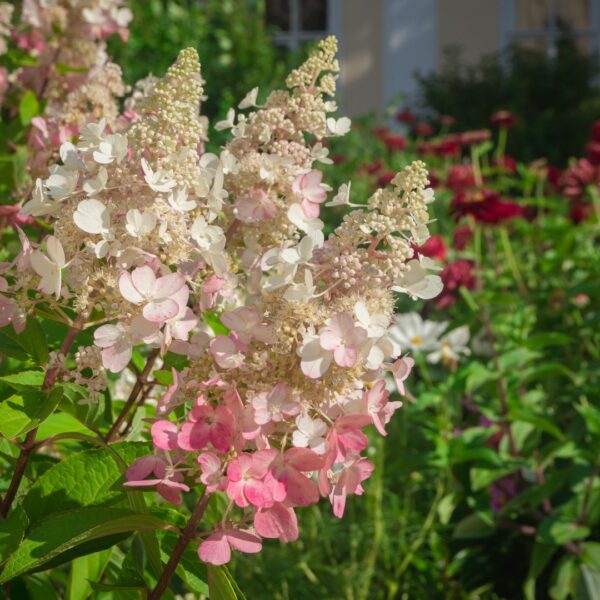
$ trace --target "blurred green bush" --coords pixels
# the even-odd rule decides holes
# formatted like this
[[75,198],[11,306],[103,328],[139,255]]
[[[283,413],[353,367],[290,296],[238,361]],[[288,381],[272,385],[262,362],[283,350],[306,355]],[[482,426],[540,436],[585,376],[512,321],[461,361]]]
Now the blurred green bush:
[[229,107],[234,106],[254,87],[274,89],[281,86],[290,65],[296,62],[290,53],[275,46],[265,22],[265,0],[250,2],[244,0],[146,0],[130,3],[134,16],[127,45],[115,40],[109,49],[116,63],[121,65],[127,83],[132,84],[151,73],[162,76],[181,48],[191,46],[198,50],[202,64],[202,74],[207,83],[205,89],[208,97],[202,107],[202,113],[212,120],[226,113]]
[[443,115],[450,115],[456,119],[454,130],[459,131],[479,128],[487,122],[493,112],[502,109],[510,110],[517,115],[518,121],[511,135],[508,151],[526,161],[545,156],[552,165],[564,166],[570,157],[576,156],[584,145],[590,126],[600,113],[600,90],[598,84],[600,64],[596,56],[585,54],[579,50],[574,40],[565,37],[558,42],[556,56],[551,58],[540,52],[513,46],[504,53],[491,56],[470,67],[461,62],[460,54],[450,55],[441,73],[419,76],[421,108]]

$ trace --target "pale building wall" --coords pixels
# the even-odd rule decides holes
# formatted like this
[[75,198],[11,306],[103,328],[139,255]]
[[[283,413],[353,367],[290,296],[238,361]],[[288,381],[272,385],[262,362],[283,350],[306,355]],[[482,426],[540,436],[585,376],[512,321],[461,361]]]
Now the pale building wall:
[[438,0],[437,25],[437,34],[438,68],[444,65],[446,59],[453,50],[460,49],[461,60],[468,63],[476,63],[484,56],[496,52],[500,46],[500,0]]
[[342,69],[340,79],[344,112],[352,116],[365,114],[373,110],[379,110],[383,104],[383,12],[384,0],[343,0],[340,21],[342,40],[340,60]]

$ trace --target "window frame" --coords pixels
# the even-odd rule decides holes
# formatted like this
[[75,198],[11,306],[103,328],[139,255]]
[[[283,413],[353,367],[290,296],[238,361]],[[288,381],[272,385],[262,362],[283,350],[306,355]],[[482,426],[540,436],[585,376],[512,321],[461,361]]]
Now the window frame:
[[303,30],[301,25],[300,8],[300,4],[301,0],[288,0],[290,5],[289,24],[290,26],[289,31],[277,31],[273,36],[275,43],[293,51],[298,50],[303,43],[309,42],[321,39],[325,36],[333,33],[335,20],[334,15],[334,0],[326,0],[327,10],[327,18],[326,29],[322,30]]

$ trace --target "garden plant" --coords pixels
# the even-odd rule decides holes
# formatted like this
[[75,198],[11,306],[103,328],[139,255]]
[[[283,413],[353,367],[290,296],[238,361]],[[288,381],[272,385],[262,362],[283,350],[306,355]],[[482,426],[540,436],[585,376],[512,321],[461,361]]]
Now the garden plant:
[[[337,40],[328,36],[272,90],[246,78],[210,101],[211,122],[203,113],[209,74],[218,78],[218,66],[189,46],[129,87],[106,48],[123,57],[147,47],[149,37],[128,39],[132,13],[124,0],[27,0],[0,4],[0,579],[6,598],[173,598],[187,594],[213,598],[597,598],[600,594],[600,312],[600,121],[592,127],[582,154],[561,171],[542,157],[527,164],[505,153],[518,115],[498,108],[478,130],[460,131],[452,114],[425,123],[403,108],[393,129],[336,115]],[[209,3],[213,20],[245,19],[226,3]],[[275,52],[264,50],[264,65],[274,61]]]

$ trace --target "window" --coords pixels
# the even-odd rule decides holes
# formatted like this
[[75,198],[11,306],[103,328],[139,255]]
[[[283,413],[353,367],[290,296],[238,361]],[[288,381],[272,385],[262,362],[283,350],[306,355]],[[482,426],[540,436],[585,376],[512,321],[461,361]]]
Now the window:
[[545,51],[548,56],[555,56],[557,50],[556,45],[560,38],[567,35],[576,39],[581,51],[589,51],[591,43],[595,42],[595,37],[600,33],[592,27],[591,8],[591,0],[516,0],[516,27],[512,35],[513,39],[519,42],[523,47]]
[[329,24],[330,14],[327,0],[266,0],[266,20],[269,25],[274,25],[278,30],[275,36],[275,42],[290,49],[297,49],[305,43],[324,37],[330,30]]

